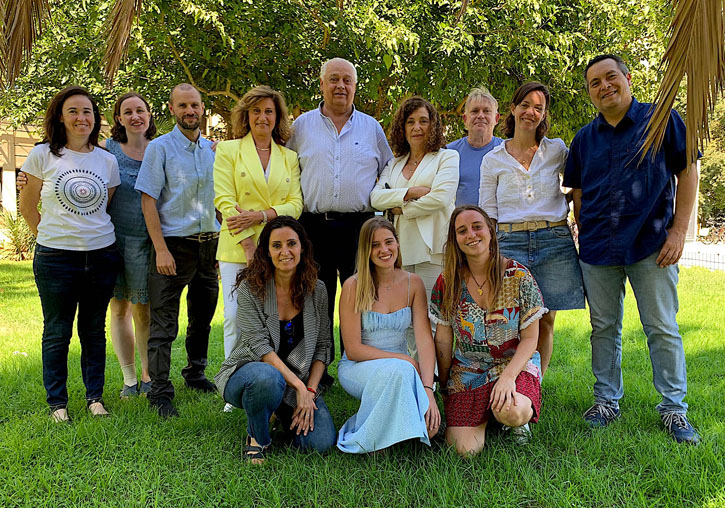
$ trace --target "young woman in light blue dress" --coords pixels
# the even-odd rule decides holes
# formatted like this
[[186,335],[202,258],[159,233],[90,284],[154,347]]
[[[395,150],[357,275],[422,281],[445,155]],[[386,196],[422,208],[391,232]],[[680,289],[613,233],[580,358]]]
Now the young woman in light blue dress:
[[[337,448],[348,453],[362,453],[378,451],[405,440],[417,439],[430,446],[430,437],[437,433],[441,419],[434,397],[433,386],[435,351],[427,311],[427,298],[423,282],[419,276],[402,270],[398,239],[392,224],[382,217],[373,217],[364,223],[360,233],[357,257],[357,273],[343,284],[340,302],[340,325],[345,351],[338,365],[338,377],[341,385],[349,394],[361,401],[360,410],[347,421],[339,431]],[[406,331],[412,322],[419,358],[419,364],[408,354]]]

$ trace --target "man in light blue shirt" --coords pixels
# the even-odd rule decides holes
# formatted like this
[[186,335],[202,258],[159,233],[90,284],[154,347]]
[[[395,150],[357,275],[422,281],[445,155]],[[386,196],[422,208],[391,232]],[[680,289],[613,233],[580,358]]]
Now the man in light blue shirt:
[[214,153],[211,148],[212,143],[201,136],[199,126],[204,107],[200,94],[193,86],[184,83],[176,86],[170,94],[169,109],[177,122],[172,131],[150,142],[146,150],[135,187],[142,195],[142,207],[149,234],[154,246],[148,281],[151,319],[148,347],[149,371],[152,382],[149,401],[162,417],[179,415],[171,402],[175,391],[169,377],[171,358],[171,345],[178,333],[178,318],[181,293],[188,286],[187,304],[188,324],[186,337],[187,365],[181,372],[188,387],[205,392],[214,392],[216,387],[205,376],[210,328],[218,297],[218,282],[215,258],[219,226],[215,215],[213,181]]
[[468,135],[448,144],[447,148],[455,150],[460,154],[459,173],[459,183],[456,198],[456,206],[467,204],[479,205],[480,170],[483,157],[503,141],[499,138],[493,136],[493,132],[499,120],[498,103],[488,90],[481,88],[473,88],[466,101],[463,119]]
[[314,247],[314,258],[320,266],[318,277],[325,283],[329,297],[328,306],[331,324],[333,320],[338,273],[342,283],[353,274],[359,233],[362,224],[373,215],[369,197],[380,173],[393,155],[378,120],[355,109],[353,105],[358,74],[352,63],[340,58],[334,58],[321,65],[320,86],[324,99],[318,108],[303,114],[294,121],[292,135],[286,146],[299,154],[302,187],[305,209],[300,219],[306,230]]

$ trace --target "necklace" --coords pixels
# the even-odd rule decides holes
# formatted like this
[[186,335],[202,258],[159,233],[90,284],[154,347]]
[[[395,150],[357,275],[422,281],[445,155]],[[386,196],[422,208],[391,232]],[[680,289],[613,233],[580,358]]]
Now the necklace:
[[270,151],[271,148],[261,148],[255,145],[256,149],[260,151]]
[[472,272],[470,273],[471,277],[474,281],[477,286],[478,286],[477,292],[479,296],[482,296],[483,292],[483,287],[486,285],[487,281],[486,279],[482,284],[479,284]]

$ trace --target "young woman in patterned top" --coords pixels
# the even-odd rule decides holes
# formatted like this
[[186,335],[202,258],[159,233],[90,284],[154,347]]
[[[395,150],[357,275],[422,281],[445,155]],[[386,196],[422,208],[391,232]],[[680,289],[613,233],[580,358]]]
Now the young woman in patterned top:
[[519,427],[538,420],[541,397],[539,369],[530,361],[537,344],[539,319],[546,311],[536,282],[524,266],[499,254],[493,222],[478,206],[466,205],[454,209],[449,225],[443,272],[433,288],[430,307],[432,319],[437,323],[435,342],[447,424],[446,439],[462,455],[476,454],[483,449],[487,424],[491,416],[506,427]]

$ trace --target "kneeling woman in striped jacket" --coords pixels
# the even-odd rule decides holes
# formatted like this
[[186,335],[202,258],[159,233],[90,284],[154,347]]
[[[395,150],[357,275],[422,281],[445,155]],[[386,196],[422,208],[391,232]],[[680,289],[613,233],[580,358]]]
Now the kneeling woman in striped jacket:
[[318,388],[321,377],[330,361],[332,345],[327,307],[327,295],[324,284],[318,280],[310,241],[300,223],[288,216],[280,216],[271,220],[262,230],[253,259],[237,278],[237,339],[233,349],[215,378],[218,389],[226,402],[245,410],[247,417],[247,437],[242,456],[256,464],[263,462],[266,449],[271,443],[269,420],[272,414],[276,415],[289,435],[291,446],[322,452],[335,445],[336,433],[332,419]]

